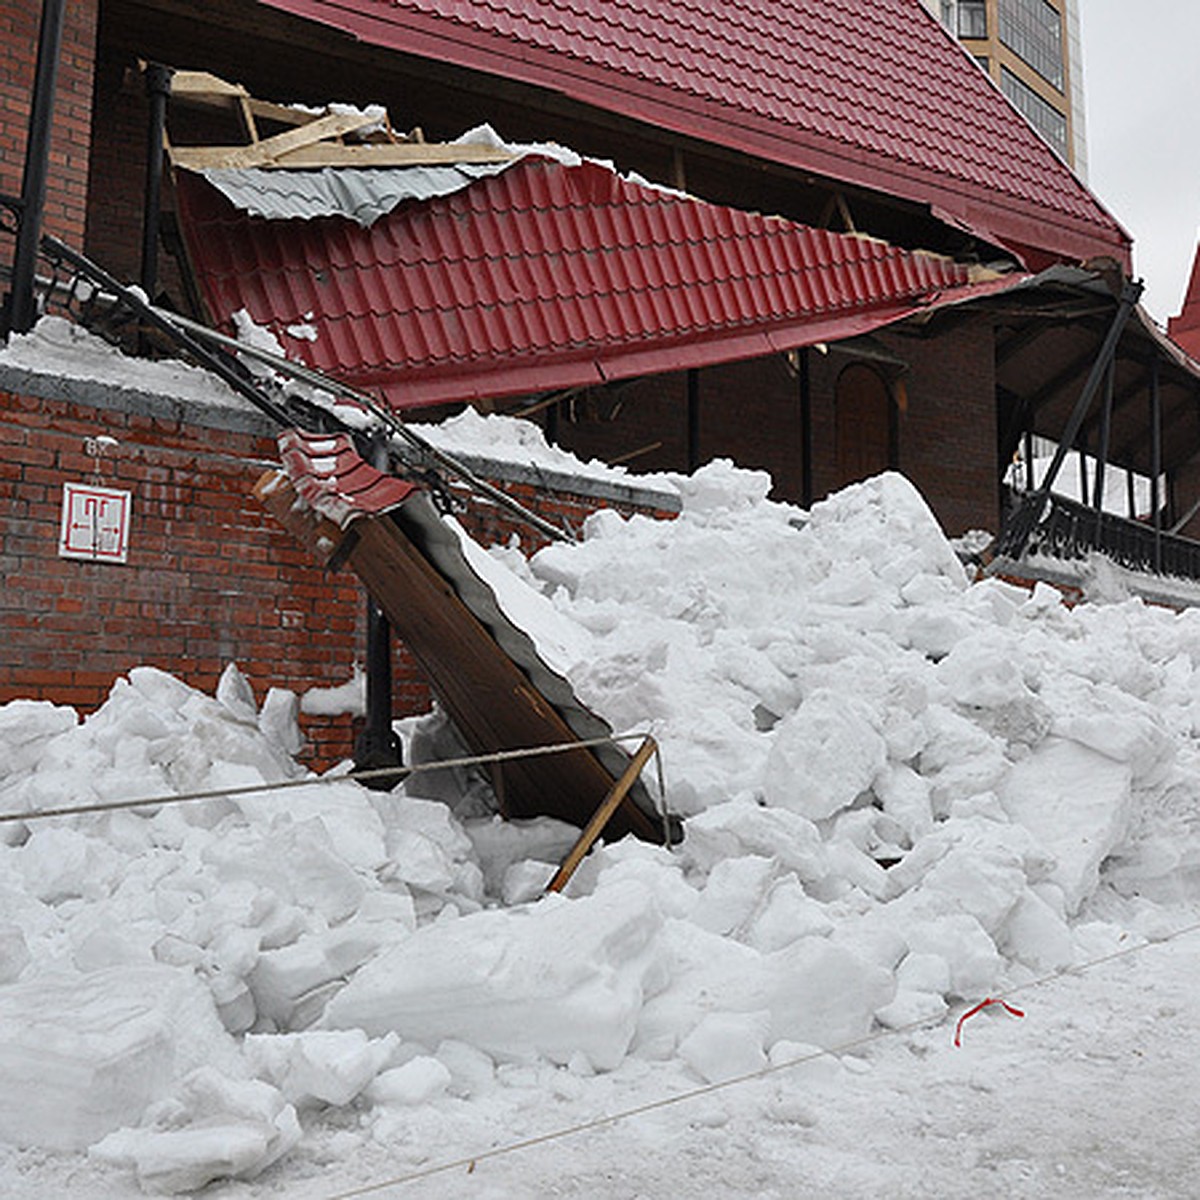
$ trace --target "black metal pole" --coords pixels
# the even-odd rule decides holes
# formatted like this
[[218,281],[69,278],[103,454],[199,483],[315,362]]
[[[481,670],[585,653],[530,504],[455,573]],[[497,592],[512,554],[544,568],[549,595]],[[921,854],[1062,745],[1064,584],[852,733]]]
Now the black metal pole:
[[700,465],[700,402],[699,371],[693,368],[686,371],[687,412],[687,430],[686,437],[687,471],[694,472]]
[[1151,488],[1152,513],[1154,534],[1154,559],[1156,572],[1161,572],[1162,556],[1162,519],[1160,489],[1160,480],[1162,464],[1161,408],[1159,361],[1156,356],[1152,365],[1150,395],[1152,434]]
[[1087,460],[1089,441],[1087,431],[1083,429],[1077,439],[1075,447],[1078,457],[1080,496],[1081,503],[1086,505],[1089,489],[1087,467]]
[[147,297],[153,302],[157,286],[158,254],[163,166],[163,145],[168,103],[171,91],[172,70],[160,64],[150,63],[145,68],[145,86],[149,108],[147,134],[146,178],[145,182],[141,258],[140,284]]
[[1110,363],[1105,390],[1105,397],[1099,436],[1099,446],[1094,484],[1093,506],[1098,513],[1103,510],[1105,475],[1110,449],[1111,426],[1114,398],[1115,376],[1115,363]]
[[[392,728],[392,706],[393,702],[390,622],[379,605],[368,596],[367,603],[366,693],[366,717],[364,729],[355,746],[355,765],[360,770],[370,770],[402,765],[401,748]],[[386,472],[389,468],[386,437],[375,436],[370,455],[373,466]],[[396,783],[392,778],[367,783],[378,790],[390,790]]]
[[814,487],[812,475],[813,449],[811,401],[811,376],[810,349],[806,346],[799,349],[799,389],[802,485],[801,502],[804,508],[811,508],[814,498]]
[[33,286],[45,203],[53,112],[64,20],[65,0],[43,0],[36,65],[23,172],[20,219],[13,260],[12,283],[4,334],[28,332],[37,321],[37,309]]

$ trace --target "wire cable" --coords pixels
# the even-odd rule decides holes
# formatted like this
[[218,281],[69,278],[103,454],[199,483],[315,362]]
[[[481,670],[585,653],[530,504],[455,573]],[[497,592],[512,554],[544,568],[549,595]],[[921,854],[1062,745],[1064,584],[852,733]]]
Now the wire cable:
[[486,754],[404,766],[377,768],[338,775],[327,775],[288,780],[150,797],[0,814],[0,824],[33,821],[57,817],[91,814],[170,805],[275,792],[347,781],[360,782],[392,778],[398,783],[413,775],[440,770],[471,767],[520,759],[566,753],[635,740],[645,740],[645,733],[627,733],[584,740],[499,751]]
[[[792,1059],[725,1080],[702,1085],[674,1095],[647,1102],[598,1117],[439,1164],[329,1195],[325,1200],[351,1200],[455,1170],[473,1171],[478,1163],[570,1137],[762,1080],[824,1057],[836,1057],[889,1038],[944,1024],[951,1019],[949,1013],[938,1017],[925,1017],[894,1028],[882,1028],[830,1048],[815,1050]],[[1200,930],[1199,921],[1157,939],[1140,942],[1080,964],[1074,964],[1013,987],[994,997],[997,1001],[1034,989],[1068,976],[1078,976],[1119,959],[1139,954],[1153,947],[1167,944]]]

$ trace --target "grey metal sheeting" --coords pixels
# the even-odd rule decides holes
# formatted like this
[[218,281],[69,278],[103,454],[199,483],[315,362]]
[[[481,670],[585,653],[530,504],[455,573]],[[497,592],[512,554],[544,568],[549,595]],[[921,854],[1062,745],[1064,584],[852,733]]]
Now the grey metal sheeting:
[[380,168],[325,168],[317,170],[284,170],[213,168],[199,173],[239,209],[266,219],[311,219],[333,216],[347,217],[365,229],[405,200],[424,200],[457,192],[479,179],[501,173],[513,162]]

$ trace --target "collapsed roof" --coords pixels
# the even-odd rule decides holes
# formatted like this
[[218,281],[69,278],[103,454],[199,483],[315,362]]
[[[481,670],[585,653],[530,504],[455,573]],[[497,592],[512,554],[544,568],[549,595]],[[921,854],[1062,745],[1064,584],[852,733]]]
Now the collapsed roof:
[[[279,439],[283,470],[265,474],[255,493],[276,518],[332,570],[345,561],[385,612],[473,753],[493,756],[526,748],[571,747],[569,751],[491,761],[487,771],[501,812],[509,817],[551,816],[584,827],[615,784],[630,768],[631,760],[613,737],[609,724],[579,702],[569,681],[551,666],[469,556],[469,537],[449,519],[438,514],[424,489],[379,471],[361,459],[346,435],[309,435],[289,429]],[[635,781],[611,818],[608,829],[615,838],[631,832],[646,840],[671,841],[678,834],[672,819],[659,811],[643,783]]]
[[[932,306],[1006,287],[1011,277],[856,235],[836,234],[701,201],[620,176],[601,164],[526,156],[500,173],[469,180],[449,194],[403,200],[365,228],[348,215],[295,220],[309,205],[300,174],[288,172],[285,186],[243,175],[239,194],[278,214],[274,220],[248,214],[198,173],[179,171],[176,198],[193,272],[214,321],[227,324],[239,309],[280,336],[288,352],[362,390],[380,393],[396,408],[521,395],[750,358],[867,332]],[[391,177],[423,168],[397,168]]]

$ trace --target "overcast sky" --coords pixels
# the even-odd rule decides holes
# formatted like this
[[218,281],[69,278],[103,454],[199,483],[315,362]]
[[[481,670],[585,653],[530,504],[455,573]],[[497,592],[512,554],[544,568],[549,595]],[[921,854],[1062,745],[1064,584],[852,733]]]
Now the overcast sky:
[[1143,305],[1162,323],[1180,310],[1200,230],[1200,4],[1197,0],[1080,0],[1084,55],[1090,187],[1134,238],[1135,272],[1146,281]]

